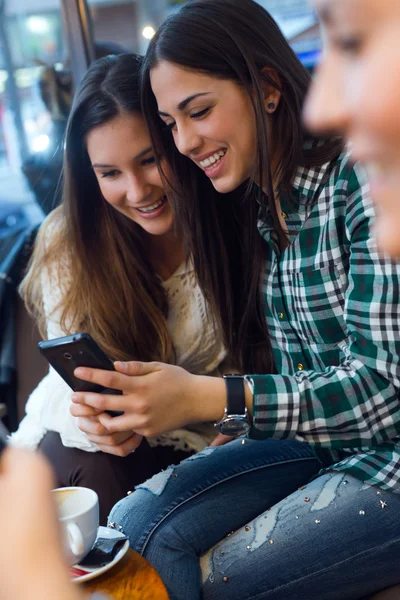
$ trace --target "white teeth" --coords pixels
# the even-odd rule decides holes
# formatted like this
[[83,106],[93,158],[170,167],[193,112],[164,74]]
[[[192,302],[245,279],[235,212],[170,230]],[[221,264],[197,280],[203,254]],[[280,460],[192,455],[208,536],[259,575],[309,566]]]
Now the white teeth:
[[147,213],[151,212],[160,206],[161,206],[164,201],[164,196],[160,201],[153,205],[143,208],[137,209],[141,212]]
[[206,168],[213,164],[217,163],[224,156],[226,152],[226,150],[220,150],[209,157],[202,161],[200,161],[200,165],[202,168]]

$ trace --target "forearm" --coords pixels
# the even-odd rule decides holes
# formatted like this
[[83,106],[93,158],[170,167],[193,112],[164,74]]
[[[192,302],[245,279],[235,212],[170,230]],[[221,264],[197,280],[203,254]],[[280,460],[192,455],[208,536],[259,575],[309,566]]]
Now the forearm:
[[[218,377],[202,376],[194,376],[192,384],[189,392],[195,400],[191,403],[194,407],[193,413],[190,417],[190,423],[203,422],[210,422],[214,423],[220,421],[223,416],[227,403],[226,387],[223,379]],[[245,381],[244,386],[246,406],[251,417],[253,412],[253,395],[250,388]]]
[[255,438],[272,437],[282,439],[298,439],[313,444],[338,449],[347,449],[356,447],[377,445],[400,434],[400,428],[398,391],[389,381],[367,367],[358,360],[350,359],[339,367],[331,367],[322,372],[304,371],[292,376],[269,375],[252,377],[254,385],[254,402],[253,425],[250,435]]
[[[118,396],[114,395],[87,393],[75,393],[72,397],[73,405],[70,410],[74,416],[83,418],[85,407],[91,407],[99,412],[99,422],[110,434],[121,432],[132,431],[147,437],[153,437],[192,424],[208,422],[214,423],[220,420],[223,415],[227,402],[225,382],[222,378],[194,375],[177,366],[160,363],[145,363],[134,361],[127,363],[115,363],[116,372],[76,368],[75,375],[79,378],[115,389],[121,389],[125,394]],[[248,407],[251,415],[251,392],[244,386]],[[117,410],[123,412],[123,415],[112,418],[104,411]]]

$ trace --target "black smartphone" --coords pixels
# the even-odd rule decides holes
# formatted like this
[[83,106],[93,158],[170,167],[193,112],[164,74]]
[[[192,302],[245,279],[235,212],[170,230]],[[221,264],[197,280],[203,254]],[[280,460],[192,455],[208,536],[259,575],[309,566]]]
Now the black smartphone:
[[[87,367],[105,370],[114,370],[113,363],[88,333],[79,333],[72,335],[39,342],[38,346],[41,353],[64,380],[69,385],[73,391],[85,392],[86,391],[104,394],[122,395],[121,391],[78,379],[74,374],[74,370],[78,367]],[[124,413],[121,411],[105,411],[115,417]]]

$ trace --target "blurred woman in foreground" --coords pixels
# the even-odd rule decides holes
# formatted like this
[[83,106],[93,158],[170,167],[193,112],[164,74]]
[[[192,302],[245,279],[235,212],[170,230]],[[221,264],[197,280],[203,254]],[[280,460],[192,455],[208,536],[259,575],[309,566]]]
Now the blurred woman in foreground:
[[377,218],[376,233],[379,246],[383,251],[400,258],[400,53],[399,49],[400,29],[400,3],[396,0],[315,0],[325,34],[324,56],[309,97],[305,112],[305,119],[308,127],[319,133],[329,134],[338,133],[347,137],[352,143],[354,160],[362,161],[368,169],[371,192],[377,205]]

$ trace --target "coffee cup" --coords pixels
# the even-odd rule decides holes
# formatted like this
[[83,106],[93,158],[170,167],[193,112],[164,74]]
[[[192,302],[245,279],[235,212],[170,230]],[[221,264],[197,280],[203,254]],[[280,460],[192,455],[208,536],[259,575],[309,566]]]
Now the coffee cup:
[[88,488],[82,487],[68,487],[51,490],[56,503],[59,521],[61,523],[65,555],[69,565],[77,564],[83,559],[93,546],[96,538],[99,525],[99,501],[96,492]]

